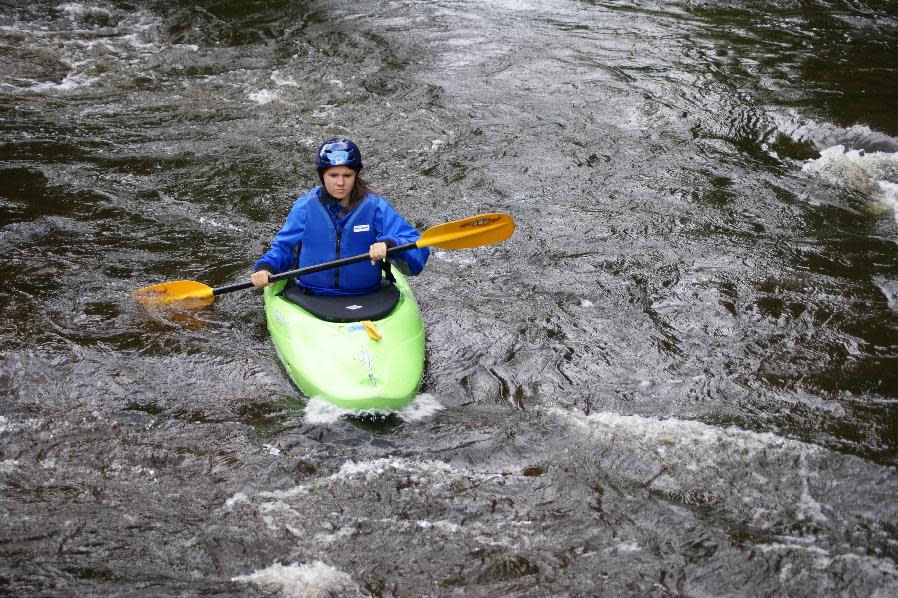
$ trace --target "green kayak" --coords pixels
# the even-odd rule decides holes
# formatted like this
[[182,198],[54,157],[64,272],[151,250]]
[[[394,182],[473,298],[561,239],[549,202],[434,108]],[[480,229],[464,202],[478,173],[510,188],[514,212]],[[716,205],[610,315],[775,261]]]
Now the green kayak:
[[353,297],[329,297],[305,295],[294,285],[283,280],[263,289],[267,323],[274,344],[287,372],[300,391],[310,398],[321,398],[340,408],[358,411],[397,411],[409,404],[416,396],[423,375],[425,338],[423,324],[412,290],[400,273],[395,272],[395,284],[384,282],[381,292],[371,296]]

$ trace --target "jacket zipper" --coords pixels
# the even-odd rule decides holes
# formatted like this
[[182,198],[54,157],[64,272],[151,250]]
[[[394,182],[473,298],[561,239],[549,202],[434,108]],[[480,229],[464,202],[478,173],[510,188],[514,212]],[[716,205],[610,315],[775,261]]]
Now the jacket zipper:
[[[336,259],[340,259],[340,248],[342,232],[342,226],[336,230]],[[339,268],[334,268],[334,288],[339,288]]]

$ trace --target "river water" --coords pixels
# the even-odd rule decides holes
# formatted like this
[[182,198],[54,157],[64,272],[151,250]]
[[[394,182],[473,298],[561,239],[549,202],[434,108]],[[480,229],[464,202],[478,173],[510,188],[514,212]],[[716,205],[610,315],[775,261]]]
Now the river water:
[[[15,595],[641,595],[885,596],[898,594],[898,12],[893,2],[865,0],[556,1],[168,2],[36,2],[0,2],[0,593]],[[142,286],[184,278],[216,286],[244,279],[299,193],[317,182],[311,159],[321,138],[346,133],[363,146],[366,179],[420,229],[480,212],[507,211],[517,220],[516,235],[500,245],[462,251],[435,251],[425,272],[413,281],[427,329],[427,367],[421,397],[401,416],[352,419],[301,396],[278,363],[256,291],[226,294],[209,309],[149,312],[134,304],[129,293]]]

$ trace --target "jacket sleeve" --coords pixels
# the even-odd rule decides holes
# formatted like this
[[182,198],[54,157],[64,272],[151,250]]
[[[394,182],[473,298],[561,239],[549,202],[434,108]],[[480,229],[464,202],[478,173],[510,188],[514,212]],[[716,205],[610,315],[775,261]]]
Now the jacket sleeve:
[[[377,211],[375,215],[375,225],[377,229],[377,241],[387,243],[388,247],[415,242],[421,237],[420,233],[413,227],[385,200],[381,199],[378,203]],[[429,248],[423,247],[391,255],[390,259],[404,275],[418,275],[423,269],[430,254]]]
[[301,199],[295,202],[289,214],[284,225],[277,234],[269,250],[254,265],[253,271],[268,270],[274,274],[289,270],[295,264],[296,252],[303,234],[306,222],[306,202]]

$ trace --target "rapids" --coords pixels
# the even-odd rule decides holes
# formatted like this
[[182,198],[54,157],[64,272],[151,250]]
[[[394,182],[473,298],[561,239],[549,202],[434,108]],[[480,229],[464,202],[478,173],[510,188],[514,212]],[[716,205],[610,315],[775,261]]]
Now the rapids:
[[[481,1],[472,0],[323,2],[0,1],[0,593],[12,595],[182,595],[411,596],[702,595],[883,596],[898,594],[898,64],[898,8],[877,0]],[[299,394],[282,370],[265,328],[260,294],[250,291],[222,296],[209,308],[147,312],[130,299],[135,288],[185,278],[217,286],[245,279],[300,192],[317,183],[311,157],[320,140],[345,133],[362,146],[367,182],[420,229],[489,210],[512,213],[518,231],[504,244],[463,251],[435,251],[424,273],[412,281],[427,329],[427,364],[421,397],[403,414],[355,419]]]

